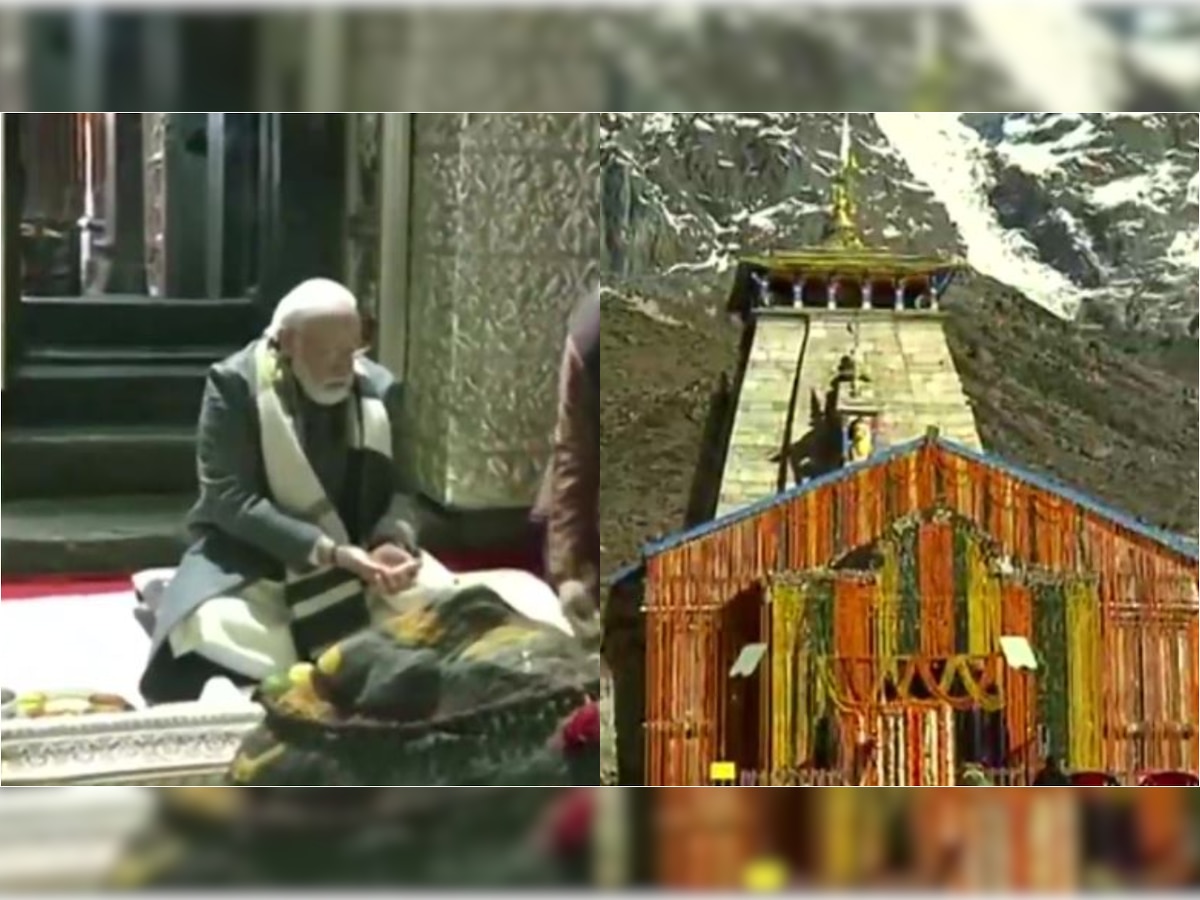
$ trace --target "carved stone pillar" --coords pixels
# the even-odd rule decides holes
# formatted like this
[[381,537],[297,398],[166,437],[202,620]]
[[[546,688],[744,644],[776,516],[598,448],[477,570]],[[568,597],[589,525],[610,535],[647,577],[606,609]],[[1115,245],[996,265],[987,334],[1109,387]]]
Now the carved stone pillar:
[[558,376],[567,316],[597,277],[600,254],[597,116],[585,114],[421,114],[412,118],[411,235],[407,297],[406,426],[414,476],[421,493],[444,506],[471,509],[525,507],[533,501],[549,451],[555,412]]
[[[208,118],[205,113],[172,113],[165,116],[163,140],[163,182],[167,200],[164,211],[164,293],[168,296],[182,298],[203,298],[207,296],[208,254],[207,215],[210,200],[207,182]],[[211,148],[215,154],[221,148]]]
[[149,293],[153,296],[164,296],[166,287],[166,268],[165,245],[166,215],[165,139],[166,129],[166,113],[148,113],[143,115],[144,191],[144,240],[146,279]]
[[758,290],[757,307],[764,309],[769,308],[773,305],[770,284],[768,277],[764,275],[755,275],[754,280]]
[[106,293],[144,295],[147,291],[145,242],[143,115],[130,113],[109,114],[106,160],[109,167],[107,195],[115,200],[106,212],[106,240],[111,260],[106,286]]
[[[382,140],[387,114],[349,114],[347,124],[347,171],[346,198],[347,212],[346,245],[343,255],[345,266],[345,283],[354,293],[365,316],[375,323],[380,319],[379,289],[382,276],[381,253],[382,207],[387,198],[382,181]],[[381,351],[380,360],[390,366],[391,361],[384,359]]]

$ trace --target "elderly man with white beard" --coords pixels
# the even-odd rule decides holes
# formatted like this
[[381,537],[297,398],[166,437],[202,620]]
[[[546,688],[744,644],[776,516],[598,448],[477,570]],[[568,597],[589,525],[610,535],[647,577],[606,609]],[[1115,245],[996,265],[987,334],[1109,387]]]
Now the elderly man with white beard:
[[389,614],[397,596],[415,583],[421,563],[405,496],[400,493],[392,457],[392,431],[384,401],[396,385],[389,371],[365,358],[361,322],[354,294],[336,282],[314,278],[299,285],[280,302],[265,335],[210,369],[198,425],[197,465],[201,494],[187,521],[194,541],[165,589],[155,615],[151,654],[140,688],[151,704],[196,699],[214,676],[245,686],[297,662],[313,659],[323,648]]

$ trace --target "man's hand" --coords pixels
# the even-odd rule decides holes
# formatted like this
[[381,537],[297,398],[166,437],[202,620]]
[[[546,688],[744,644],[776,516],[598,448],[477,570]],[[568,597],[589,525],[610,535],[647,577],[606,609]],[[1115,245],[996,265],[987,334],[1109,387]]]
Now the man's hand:
[[368,587],[379,587],[384,585],[384,578],[388,571],[387,567],[373,559],[371,555],[361,548],[351,545],[342,545],[336,547],[333,553],[333,564],[337,567],[354,575],[364,582]]
[[399,593],[411,587],[415,581],[420,569],[420,558],[414,556],[396,544],[384,543],[374,549],[370,554],[371,560],[385,570],[380,585],[389,594]]

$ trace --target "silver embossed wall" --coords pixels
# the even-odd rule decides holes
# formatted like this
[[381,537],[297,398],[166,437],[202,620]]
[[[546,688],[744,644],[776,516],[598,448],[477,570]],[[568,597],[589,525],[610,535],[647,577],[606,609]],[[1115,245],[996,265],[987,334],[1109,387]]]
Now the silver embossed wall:
[[528,506],[533,500],[550,447],[559,367],[569,312],[598,274],[600,230],[596,116],[585,114],[419,114],[412,117],[405,354],[406,423],[412,469],[422,493],[440,504],[464,510]]

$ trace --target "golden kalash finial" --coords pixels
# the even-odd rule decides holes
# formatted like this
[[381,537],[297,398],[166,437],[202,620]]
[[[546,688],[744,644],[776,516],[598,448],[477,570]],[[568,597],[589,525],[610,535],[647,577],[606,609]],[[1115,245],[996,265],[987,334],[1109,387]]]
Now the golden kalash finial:
[[832,230],[828,243],[845,248],[859,248],[864,245],[855,224],[856,210],[852,190],[852,178],[858,167],[853,152],[850,138],[849,115],[843,114],[840,156],[840,169],[833,186]]

